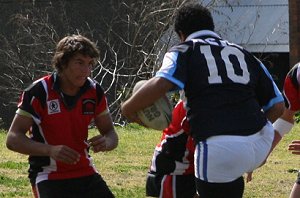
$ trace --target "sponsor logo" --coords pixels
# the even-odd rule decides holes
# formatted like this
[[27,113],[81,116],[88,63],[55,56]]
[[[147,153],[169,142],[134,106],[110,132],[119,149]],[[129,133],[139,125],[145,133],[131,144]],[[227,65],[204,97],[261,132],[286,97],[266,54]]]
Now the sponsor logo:
[[49,115],[59,113],[61,112],[60,105],[58,99],[53,100],[47,101],[48,113]]

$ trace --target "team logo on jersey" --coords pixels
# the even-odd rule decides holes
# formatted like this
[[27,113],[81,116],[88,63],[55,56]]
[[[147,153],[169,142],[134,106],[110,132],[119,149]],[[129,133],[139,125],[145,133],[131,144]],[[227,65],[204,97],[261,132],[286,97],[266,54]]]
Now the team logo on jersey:
[[82,111],[83,115],[93,115],[95,112],[96,103],[94,99],[83,99],[82,104]]
[[48,113],[49,115],[59,113],[61,112],[60,105],[58,99],[53,100],[47,101]]

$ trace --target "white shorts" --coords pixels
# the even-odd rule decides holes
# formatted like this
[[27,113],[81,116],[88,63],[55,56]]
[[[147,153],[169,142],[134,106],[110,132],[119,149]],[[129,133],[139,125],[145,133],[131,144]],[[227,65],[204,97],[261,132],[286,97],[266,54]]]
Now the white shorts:
[[274,130],[272,125],[269,121],[260,131],[255,134],[248,136],[241,136],[223,135],[211,137],[204,141],[197,143],[194,156],[195,173],[195,177],[204,181],[215,183],[223,183],[230,182],[240,177],[245,173],[250,172],[259,167],[266,158],[271,148],[274,137]]

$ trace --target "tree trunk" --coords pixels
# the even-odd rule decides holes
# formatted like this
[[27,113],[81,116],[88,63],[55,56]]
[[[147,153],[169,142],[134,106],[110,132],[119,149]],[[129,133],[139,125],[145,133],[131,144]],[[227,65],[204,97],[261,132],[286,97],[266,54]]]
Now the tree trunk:
[[300,2],[297,0],[289,0],[289,39],[290,55],[290,59],[289,63],[290,67],[293,67],[300,59],[300,6]]

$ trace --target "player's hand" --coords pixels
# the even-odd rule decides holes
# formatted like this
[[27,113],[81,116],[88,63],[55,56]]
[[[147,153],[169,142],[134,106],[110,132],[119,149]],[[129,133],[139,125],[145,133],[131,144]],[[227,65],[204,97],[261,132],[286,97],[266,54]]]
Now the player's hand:
[[247,174],[246,181],[247,183],[251,181],[252,181],[252,176],[253,172],[248,172]]
[[144,124],[140,119],[140,118],[137,117],[134,122],[146,128],[150,128]]
[[60,161],[67,164],[75,164],[79,161],[80,157],[80,154],[76,151],[67,146],[63,145],[55,145],[50,147],[49,156],[55,160]]
[[129,115],[128,114],[127,120],[128,118],[129,122],[133,122],[145,127],[148,128],[140,119],[137,114],[138,113],[134,113]]
[[101,151],[105,151],[107,150],[107,146],[106,137],[101,135],[96,135],[98,136],[95,136],[88,140],[89,145],[94,152],[96,153]]
[[292,154],[300,155],[300,140],[294,140],[290,145],[289,143],[288,150],[292,151]]
[[121,103],[121,113],[129,122],[133,122],[138,124],[147,128],[147,127],[140,119],[137,114],[137,112],[131,112],[125,111],[123,107],[124,106],[123,104],[125,103]]

